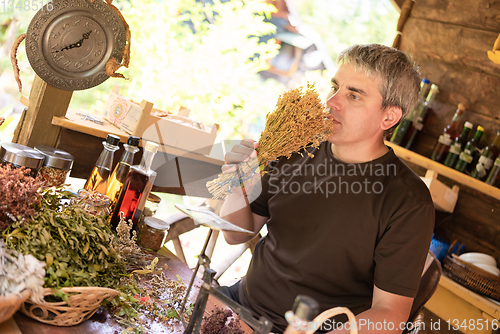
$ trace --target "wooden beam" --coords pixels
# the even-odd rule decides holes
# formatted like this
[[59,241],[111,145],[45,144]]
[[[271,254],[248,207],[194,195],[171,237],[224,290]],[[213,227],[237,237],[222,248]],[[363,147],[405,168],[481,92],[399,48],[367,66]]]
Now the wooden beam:
[[391,1],[394,6],[398,11],[399,12],[400,12],[404,2],[404,0],[391,0]]
[[39,145],[45,145],[55,147],[59,136],[60,127],[51,124],[53,116],[64,116],[68,108],[73,92],[59,89],[48,84],[36,75],[34,79],[29,99],[29,105],[24,118],[20,121],[16,130],[16,135],[13,141],[20,144],[32,147]]

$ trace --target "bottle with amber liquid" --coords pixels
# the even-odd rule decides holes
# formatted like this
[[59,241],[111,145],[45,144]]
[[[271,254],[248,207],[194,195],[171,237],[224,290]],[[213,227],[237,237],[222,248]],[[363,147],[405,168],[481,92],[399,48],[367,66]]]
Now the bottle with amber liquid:
[[456,111],[453,117],[451,122],[445,127],[443,132],[438,139],[438,141],[435,146],[431,155],[431,159],[442,163],[446,157],[454,138],[456,138],[460,133],[460,126],[463,115],[466,108],[463,104],[459,103]]
[[463,149],[466,144],[469,133],[473,127],[473,123],[466,121],[463,129],[460,135],[456,137],[453,143],[450,147],[449,151],[444,162],[445,165],[451,168],[454,168]]
[[106,195],[110,198],[110,204],[109,206],[110,212],[113,212],[115,206],[131,166],[133,163],[134,156],[139,150],[139,146],[140,138],[135,136],[129,136],[126,144],[124,144],[124,151],[119,161],[109,179],[109,181]]
[[478,125],[476,132],[473,138],[466,143],[464,150],[460,153],[459,158],[454,168],[459,171],[465,173],[468,167],[472,162],[474,157],[474,153],[477,146],[484,132],[484,128],[482,126]]
[[[125,220],[132,220],[141,200],[144,196],[148,197],[148,185],[151,179],[156,178],[156,172],[151,169],[151,164],[158,149],[159,145],[153,142],[147,142],[144,148],[142,159],[140,165],[131,166],[121,192],[116,203],[110,222],[115,230],[120,220],[120,214],[122,213]],[[136,230],[138,221],[133,222],[133,229]]]
[[84,186],[84,189],[96,191],[106,196],[107,191],[108,183],[111,172],[114,156],[114,152],[119,149],[120,138],[116,135],[108,134],[106,141],[102,142],[104,148],[96,162],[95,166],[92,171]]
[[485,148],[482,153],[479,159],[471,176],[482,181],[486,180],[488,173],[493,165],[494,159],[499,154],[500,150],[500,131],[498,131],[492,143]]

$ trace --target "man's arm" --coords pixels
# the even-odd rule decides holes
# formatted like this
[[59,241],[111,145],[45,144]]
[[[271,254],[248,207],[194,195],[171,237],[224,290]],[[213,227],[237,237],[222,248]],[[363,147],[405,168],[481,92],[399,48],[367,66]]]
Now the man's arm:
[[[220,211],[220,216],[235,225],[254,232],[253,235],[243,233],[226,231],[223,232],[226,242],[230,244],[237,244],[246,242],[253,238],[261,229],[267,220],[267,217],[260,216],[256,214],[252,213],[247,196],[255,186],[259,186],[261,181],[259,171],[248,180],[244,181],[244,188],[238,187],[231,189],[231,193],[225,199]],[[223,166],[223,171],[226,172],[236,171],[239,163],[253,159],[257,159],[257,153],[255,149],[258,147],[258,143],[249,139],[245,139],[233,147],[231,151],[227,153],[225,157],[226,165]]]
[[[361,313],[356,316],[357,325],[359,334],[370,333],[396,333],[400,334],[403,330],[409,316],[414,298],[394,294],[382,290],[374,286],[372,304],[371,308],[366,311]],[[330,332],[335,334],[344,333],[349,333],[350,331],[346,329],[341,329]]]

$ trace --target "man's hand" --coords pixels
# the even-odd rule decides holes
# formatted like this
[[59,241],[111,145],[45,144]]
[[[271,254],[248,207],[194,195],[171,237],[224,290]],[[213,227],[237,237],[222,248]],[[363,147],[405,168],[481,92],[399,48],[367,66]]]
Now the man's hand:
[[[230,173],[235,172],[240,173],[239,176],[243,181],[244,189],[238,187],[238,189],[232,188],[231,193],[242,195],[249,195],[256,184],[260,184],[260,171],[258,168],[250,175],[245,174],[244,168],[241,168],[240,164],[245,163],[251,166],[258,166],[257,155],[256,149],[259,145],[259,143],[251,139],[243,139],[240,143],[233,146],[230,152],[226,153],[225,158],[225,165],[222,166],[222,173]],[[250,203],[253,199],[249,199]]]

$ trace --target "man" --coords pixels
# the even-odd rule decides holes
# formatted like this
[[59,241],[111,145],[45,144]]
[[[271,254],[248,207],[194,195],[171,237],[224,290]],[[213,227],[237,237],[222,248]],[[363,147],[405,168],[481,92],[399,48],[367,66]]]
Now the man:
[[[291,309],[295,297],[301,293],[318,300],[322,311],[337,306],[347,307],[356,314],[359,333],[401,333],[406,322],[418,287],[434,226],[434,207],[427,187],[384,143],[384,137],[390,133],[413,107],[417,100],[420,78],[416,67],[407,55],[400,51],[385,46],[372,44],[354,46],[342,52],[337,60],[339,67],[332,81],[332,88],[326,103],[333,130],[330,137],[316,149],[307,149],[315,155],[299,154],[270,163],[260,183],[254,180],[246,182],[244,189],[234,189],[222,206],[221,215],[232,223],[257,233],[267,223],[268,234],[257,246],[246,277],[236,285],[227,289],[227,293],[257,316],[264,315],[275,324],[274,331],[283,331],[287,324],[283,316],[286,311]],[[259,144],[245,139],[227,154],[224,170],[234,170],[235,164],[256,156],[254,148]],[[239,233],[224,232],[226,240],[232,244],[246,242],[250,237]],[[324,330],[336,329],[333,323],[325,324]],[[345,327],[334,332],[348,332]]]

